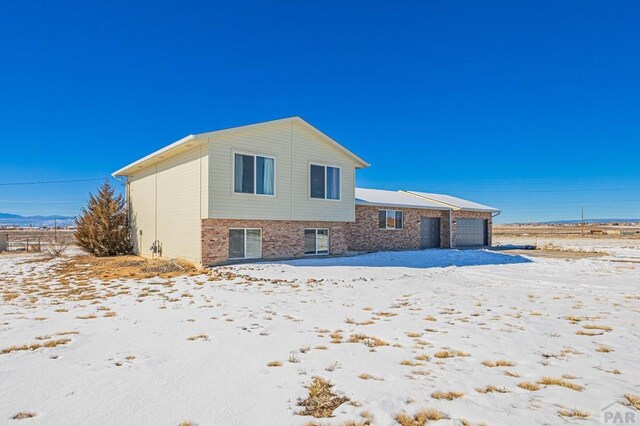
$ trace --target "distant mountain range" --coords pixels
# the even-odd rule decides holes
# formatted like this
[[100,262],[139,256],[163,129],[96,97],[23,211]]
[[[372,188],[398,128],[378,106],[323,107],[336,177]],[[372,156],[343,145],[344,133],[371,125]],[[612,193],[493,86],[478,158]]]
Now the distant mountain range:
[[[605,224],[620,223],[618,224],[627,223],[640,223],[640,219],[626,218],[624,219],[584,219],[584,224]],[[563,225],[580,224],[581,220],[559,220],[555,221],[516,223],[512,223],[512,225],[532,224],[547,225]]]
[[60,227],[66,227],[74,224],[74,217],[56,215],[42,216],[39,215],[35,216],[23,216],[15,214],[4,213],[0,213],[0,227],[16,226],[19,227],[50,227],[56,225]]

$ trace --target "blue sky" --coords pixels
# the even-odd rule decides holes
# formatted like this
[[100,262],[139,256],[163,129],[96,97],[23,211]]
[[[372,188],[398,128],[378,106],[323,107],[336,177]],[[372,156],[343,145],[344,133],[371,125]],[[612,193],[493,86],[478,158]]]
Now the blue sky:
[[588,217],[640,217],[640,6],[637,1],[497,1],[317,2],[288,0],[252,2],[70,2],[4,1],[0,23],[0,213],[75,215],[99,181],[35,185],[1,185],[5,183],[100,178],[130,162],[188,134],[296,115],[301,116],[373,164],[357,174],[358,186],[443,192],[499,207],[505,212],[496,219],[503,222],[578,218],[582,205]]

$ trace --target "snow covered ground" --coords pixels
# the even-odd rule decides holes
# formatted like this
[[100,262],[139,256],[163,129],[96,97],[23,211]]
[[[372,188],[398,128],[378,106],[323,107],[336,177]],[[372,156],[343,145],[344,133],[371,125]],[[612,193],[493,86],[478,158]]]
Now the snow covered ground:
[[[602,407],[640,393],[640,264],[610,260],[640,256],[640,241],[609,247],[609,257],[573,260],[530,258],[480,250],[437,250],[374,254],[344,258],[310,259],[219,268],[204,274],[164,279],[71,282],[52,273],[53,265],[62,261],[32,262],[33,256],[0,256],[0,424],[176,425],[188,421],[201,425],[242,425],[361,424],[392,425],[399,413],[411,415],[425,408],[435,408],[450,417],[435,424],[569,424],[599,424]],[[307,386],[315,375],[326,379],[351,400],[337,408],[330,420],[299,416],[298,399],[307,397]],[[433,398],[437,391],[462,393],[451,400]],[[590,415],[585,419],[558,415],[573,410]],[[22,345],[41,344],[55,342],[33,350],[11,350]],[[16,413],[33,413],[33,418],[10,420]]]

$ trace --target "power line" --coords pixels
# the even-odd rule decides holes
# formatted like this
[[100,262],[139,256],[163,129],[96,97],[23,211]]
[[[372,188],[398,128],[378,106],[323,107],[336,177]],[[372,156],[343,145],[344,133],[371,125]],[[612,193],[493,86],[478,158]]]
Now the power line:
[[109,179],[109,177],[101,177],[103,178],[80,179],[68,180],[46,181],[21,182],[0,182],[0,186],[25,185],[53,184],[64,183],[85,182],[102,180],[103,181]]

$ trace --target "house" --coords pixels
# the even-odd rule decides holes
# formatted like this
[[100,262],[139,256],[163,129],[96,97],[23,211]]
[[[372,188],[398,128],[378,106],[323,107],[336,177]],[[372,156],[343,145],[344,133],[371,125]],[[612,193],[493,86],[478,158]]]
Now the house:
[[260,258],[271,259],[321,255],[339,255],[347,252],[489,245],[492,215],[500,212],[496,209],[449,196],[409,191],[386,191],[354,188],[356,170],[370,166],[367,162],[299,117],[278,120],[188,136],[114,172],[112,176],[124,178],[134,251],[140,255],[187,259],[205,265]]

